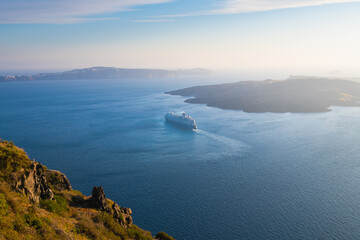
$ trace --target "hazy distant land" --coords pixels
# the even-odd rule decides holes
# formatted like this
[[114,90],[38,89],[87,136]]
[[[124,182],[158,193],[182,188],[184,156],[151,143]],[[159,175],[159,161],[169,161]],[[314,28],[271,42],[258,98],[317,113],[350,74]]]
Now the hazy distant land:
[[329,106],[351,106],[360,107],[360,83],[346,80],[325,78],[305,77],[292,77],[286,80],[244,81],[217,85],[199,86],[168,92],[168,94],[194,97],[184,101],[189,103],[206,104],[207,106],[216,107],[223,109],[242,110],[245,112],[250,112],[259,113],[268,112],[283,113],[287,112],[300,113],[323,112],[330,111]]
[[93,68],[76,69],[74,70],[56,73],[42,73],[34,75],[12,75],[0,76],[0,82],[19,81],[44,80],[67,80],[90,79],[119,79],[142,78],[159,78],[168,77],[185,76],[208,75],[212,73],[210,70],[198,68],[192,69],[169,70],[155,69],[132,69],[109,67],[91,67]]

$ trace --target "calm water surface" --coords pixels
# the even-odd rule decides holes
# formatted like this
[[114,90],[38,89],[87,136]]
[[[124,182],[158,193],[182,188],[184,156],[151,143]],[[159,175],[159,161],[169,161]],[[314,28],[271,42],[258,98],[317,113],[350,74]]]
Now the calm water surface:
[[[74,188],[90,196],[93,185],[102,185],[108,197],[133,210],[135,224],[154,233],[163,230],[179,239],[347,239],[360,238],[360,108],[332,108],[333,112],[314,114],[252,114],[183,103],[185,98],[167,95],[162,92],[184,87],[209,83],[186,79],[171,80],[101,81],[47,81],[4,83],[0,84],[0,137],[14,141],[28,152],[30,156],[51,168],[60,170],[68,176]],[[199,131],[184,131],[166,123],[162,117],[169,111],[187,111],[197,120]]]

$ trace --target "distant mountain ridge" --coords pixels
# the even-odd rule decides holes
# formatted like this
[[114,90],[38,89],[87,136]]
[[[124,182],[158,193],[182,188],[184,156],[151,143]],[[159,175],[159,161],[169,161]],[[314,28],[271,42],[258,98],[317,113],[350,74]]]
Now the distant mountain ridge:
[[162,78],[167,77],[188,76],[211,75],[212,71],[205,69],[200,68],[188,69],[171,70],[155,69],[132,69],[126,68],[104,67],[92,67],[90,68],[78,69],[56,73],[41,73],[33,75],[10,75],[0,76],[0,82],[17,81],[45,80],[67,80],[90,79],[121,79],[144,78]]

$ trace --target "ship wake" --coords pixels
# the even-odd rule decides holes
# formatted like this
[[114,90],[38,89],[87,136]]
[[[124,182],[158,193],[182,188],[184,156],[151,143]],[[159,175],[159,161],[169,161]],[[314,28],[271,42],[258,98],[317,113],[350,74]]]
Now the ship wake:
[[192,130],[198,134],[204,135],[205,136],[218,142],[228,146],[232,148],[244,148],[248,146],[244,143],[233,138],[226,137],[221,135],[212,133],[198,129],[196,130]]

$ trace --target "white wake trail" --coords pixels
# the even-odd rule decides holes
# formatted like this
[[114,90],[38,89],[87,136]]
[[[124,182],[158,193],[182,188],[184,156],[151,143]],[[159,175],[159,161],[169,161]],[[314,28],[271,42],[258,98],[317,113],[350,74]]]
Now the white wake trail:
[[235,139],[212,133],[204,131],[202,130],[198,129],[193,131],[197,132],[196,133],[200,134],[217,141],[221,143],[229,146],[233,148],[237,148],[246,147],[246,144],[242,142]]

